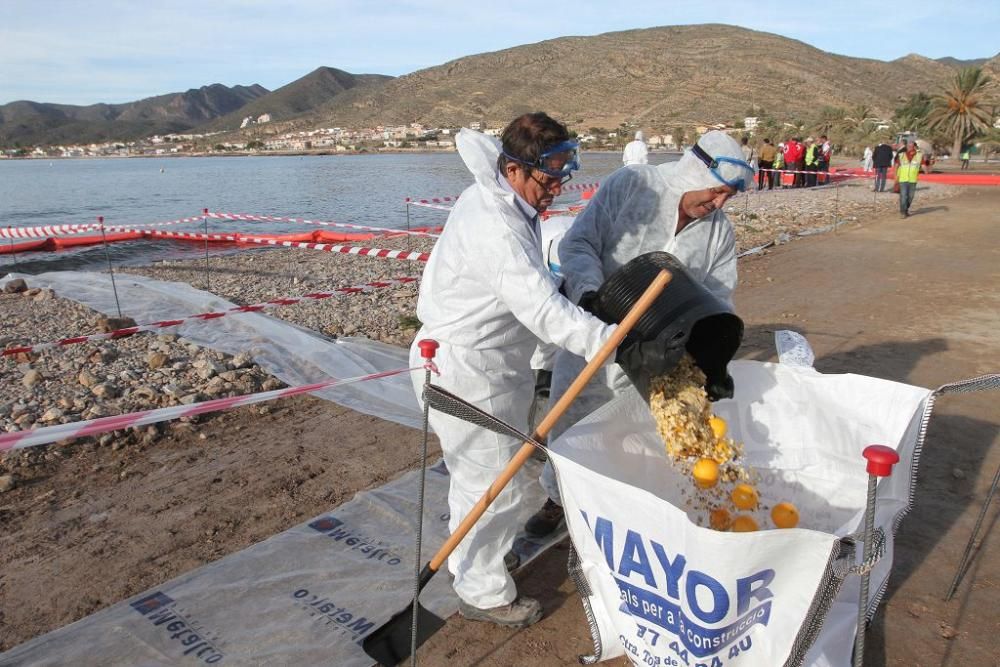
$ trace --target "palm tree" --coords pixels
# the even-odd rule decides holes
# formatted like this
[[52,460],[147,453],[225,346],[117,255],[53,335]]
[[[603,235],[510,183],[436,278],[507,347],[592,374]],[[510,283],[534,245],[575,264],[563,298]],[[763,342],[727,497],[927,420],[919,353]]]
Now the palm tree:
[[932,98],[932,108],[928,118],[929,129],[940,129],[953,139],[952,156],[958,156],[964,143],[978,134],[986,132],[992,127],[992,111],[989,98],[993,80],[978,67],[963,68],[957,75],[950,86]]

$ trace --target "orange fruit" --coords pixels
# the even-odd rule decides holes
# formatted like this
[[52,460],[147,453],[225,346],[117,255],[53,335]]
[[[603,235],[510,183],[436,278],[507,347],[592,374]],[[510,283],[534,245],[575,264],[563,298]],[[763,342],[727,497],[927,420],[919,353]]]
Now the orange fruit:
[[717,484],[719,476],[719,466],[714,460],[707,458],[703,458],[698,460],[692,468],[692,472],[696,485],[700,488],[706,489],[713,487]]
[[709,420],[709,424],[713,433],[717,439],[721,439],[727,434],[727,424],[725,420],[716,416],[712,416]]
[[734,518],[731,525],[731,530],[734,532],[753,532],[758,530],[758,525],[754,518],[748,515],[740,515]]
[[735,486],[731,493],[731,498],[735,506],[742,510],[752,510],[757,506],[759,499],[756,489],[752,486],[746,483],[742,483]]
[[786,502],[782,502],[775,505],[771,511],[771,518],[777,528],[795,528],[799,521],[799,514],[796,507],[792,503]]
[[721,531],[725,531],[729,529],[732,523],[732,518],[730,512],[724,507],[719,507],[711,510],[709,517],[710,527],[715,530]]

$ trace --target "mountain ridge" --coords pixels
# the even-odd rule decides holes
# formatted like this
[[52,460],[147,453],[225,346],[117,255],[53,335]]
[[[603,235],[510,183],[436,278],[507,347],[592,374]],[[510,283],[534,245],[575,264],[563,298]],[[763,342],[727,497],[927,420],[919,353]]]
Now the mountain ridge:
[[976,62],[995,77],[1000,76],[1000,54],[981,59],[929,58],[913,53],[888,62],[825,52],[803,41],[731,25],[660,26],[588,36],[567,36],[459,58],[398,77],[375,74],[354,74],[325,65],[271,92],[258,85],[228,87],[218,84],[124,104],[97,104],[86,107],[19,101],[0,106],[0,144],[57,143],[137,138],[145,133],[236,131],[244,117],[270,114],[272,123],[254,126],[243,135],[268,136],[290,129],[309,129],[321,126],[364,127],[418,122],[431,126],[455,127],[479,120],[495,127],[524,112],[543,109],[577,129],[595,127],[615,128],[624,123],[663,130],[685,125],[730,122],[766,112],[781,120],[802,119],[826,106],[847,107],[864,106],[885,119],[912,92],[935,92],[952,79],[958,68]]

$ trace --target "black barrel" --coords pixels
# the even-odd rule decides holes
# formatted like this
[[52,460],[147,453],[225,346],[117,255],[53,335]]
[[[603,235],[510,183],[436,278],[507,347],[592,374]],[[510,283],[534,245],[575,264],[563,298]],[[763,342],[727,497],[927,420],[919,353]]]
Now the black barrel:
[[672,254],[665,252],[653,252],[639,256],[627,263],[606,280],[597,292],[596,309],[599,317],[610,323],[619,323],[662,269],[670,270],[673,278],[648,311],[640,318],[633,331],[644,341],[653,340],[665,332],[664,340],[685,339],[685,348],[709,378],[709,382],[726,377],[726,368],[741,344],[744,326],[742,320],[734,314],[730,305],[715,295],[691,275],[686,267]]

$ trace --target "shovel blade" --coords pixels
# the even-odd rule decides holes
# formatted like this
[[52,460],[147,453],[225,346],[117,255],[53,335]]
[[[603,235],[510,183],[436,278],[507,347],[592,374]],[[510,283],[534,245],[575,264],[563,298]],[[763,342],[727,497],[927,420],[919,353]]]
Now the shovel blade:
[[[361,644],[366,653],[381,665],[390,666],[399,664],[411,656],[411,633],[413,621],[413,607],[410,605],[372,633]],[[445,621],[417,603],[417,639],[416,643],[418,647],[445,625]]]

